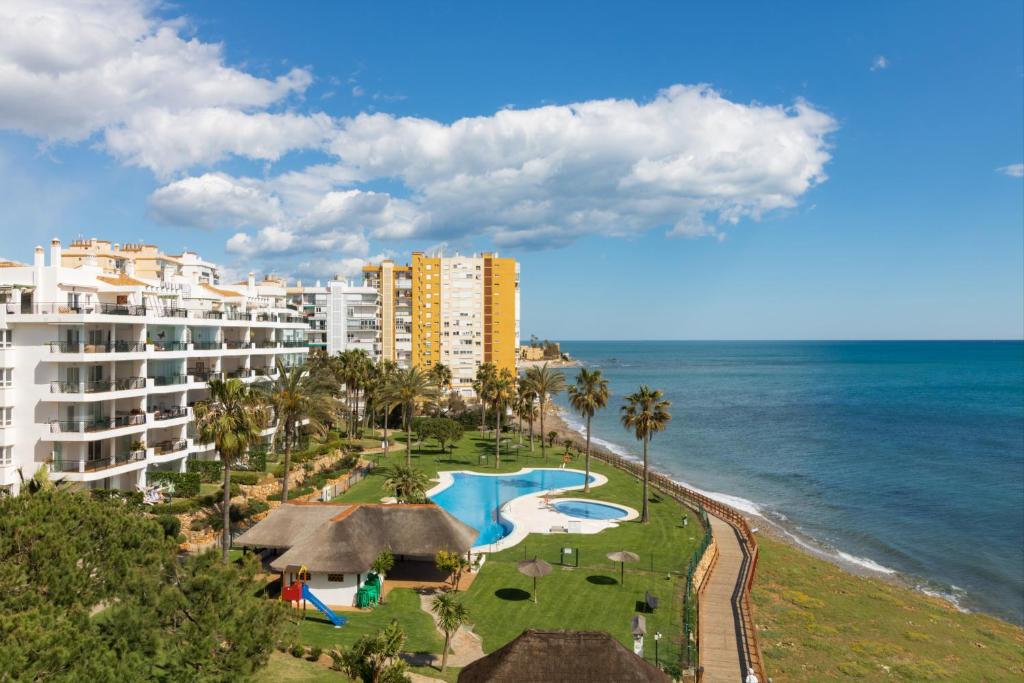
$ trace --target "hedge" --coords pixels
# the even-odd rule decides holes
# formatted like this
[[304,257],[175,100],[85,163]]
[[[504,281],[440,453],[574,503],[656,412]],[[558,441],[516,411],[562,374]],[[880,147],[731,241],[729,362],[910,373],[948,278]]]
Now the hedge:
[[254,452],[249,454],[249,465],[250,469],[256,472],[266,472],[267,452],[264,450]]
[[178,517],[171,515],[161,515],[156,518],[156,520],[162,527],[165,537],[175,538],[180,534],[181,523]]
[[261,472],[242,470],[231,470],[231,479],[233,483],[237,483],[240,485],[253,485],[259,482],[262,477]]
[[152,513],[159,515],[173,515],[182,514],[194,511],[202,507],[200,501],[193,499],[183,499],[169,503],[154,505],[149,508]]
[[221,480],[222,474],[222,463],[218,461],[190,460],[186,464],[188,472],[199,472],[202,483],[214,483]]
[[[289,499],[292,500],[312,493],[318,489],[311,486],[303,486],[297,489],[289,489]],[[281,493],[279,490],[278,492],[267,497],[268,501],[281,501]]]
[[174,488],[174,494],[179,497],[190,498],[198,495],[200,490],[200,474],[196,472],[187,472],[183,473],[173,472],[152,472],[148,474],[148,479],[150,483],[164,482],[171,484]]

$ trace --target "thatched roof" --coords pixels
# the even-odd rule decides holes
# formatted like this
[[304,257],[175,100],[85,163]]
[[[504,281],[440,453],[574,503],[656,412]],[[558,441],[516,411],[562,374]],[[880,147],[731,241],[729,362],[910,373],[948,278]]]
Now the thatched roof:
[[265,518],[233,541],[236,546],[282,549],[291,548],[332,518],[350,509],[349,505],[289,503],[274,510]]
[[608,634],[595,631],[546,631],[529,629],[501,648],[463,668],[458,677],[459,683],[542,683],[615,681],[623,683],[638,682],[669,683],[672,679],[666,674],[633,653]]
[[351,505],[289,504],[280,507],[236,540],[237,544],[258,547],[289,548],[270,565],[276,571],[286,571],[304,566],[311,572],[352,573],[366,572],[381,551],[389,550],[396,555],[431,556],[442,550],[464,553],[469,551],[479,533],[436,505],[389,505],[357,504]]

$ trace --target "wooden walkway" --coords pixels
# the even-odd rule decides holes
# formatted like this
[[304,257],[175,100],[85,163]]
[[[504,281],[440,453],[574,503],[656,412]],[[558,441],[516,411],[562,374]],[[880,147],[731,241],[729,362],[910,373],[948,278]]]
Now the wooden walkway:
[[731,525],[719,517],[709,514],[713,534],[718,546],[719,557],[699,601],[700,647],[700,662],[704,669],[702,683],[735,683],[743,681],[738,621],[734,598],[743,579],[745,556],[736,531]]

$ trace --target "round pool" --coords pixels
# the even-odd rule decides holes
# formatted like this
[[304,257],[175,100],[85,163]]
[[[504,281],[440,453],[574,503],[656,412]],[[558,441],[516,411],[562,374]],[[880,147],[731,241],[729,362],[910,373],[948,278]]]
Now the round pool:
[[569,500],[556,502],[552,505],[557,511],[572,517],[584,519],[611,520],[627,517],[628,513],[625,509],[615,506],[592,501]]

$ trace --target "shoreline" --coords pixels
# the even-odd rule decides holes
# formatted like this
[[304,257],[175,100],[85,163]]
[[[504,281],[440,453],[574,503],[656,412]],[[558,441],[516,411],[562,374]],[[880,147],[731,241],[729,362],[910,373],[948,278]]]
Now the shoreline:
[[[814,538],[804,539],[781,523],[749,507],[755,503],[731,495],[705,491],[679,479],[675,476],[652,466],[650,471],[656,471],[723,503],[732,506],[744,516],[751,527],[757,534],[786,545],[810,556],[827,562],[854,576],[878,579],[890,584],[905,588],[922,598],[938,602],[944,607],[964,613],[984,614],[1018,628],[1022,627],[997,615],[986,612],[970,610],[961,606],[956,596],[924,587],[919,581],[924,577],[912,577],[876,563],[869,558],[855,558],[838,549],[832,550],[817,547]],[[562,415],[564,408],[551,402],[546,411],[545,420],[545,431],[557,431],[559,440],[569,438],[583,445],[586,437],[584,427],[573,428]],[[639,459],[628,451],[617,452],[603,443],[604,439],[594,436],[591,442],[591,451],[619,457]]]

